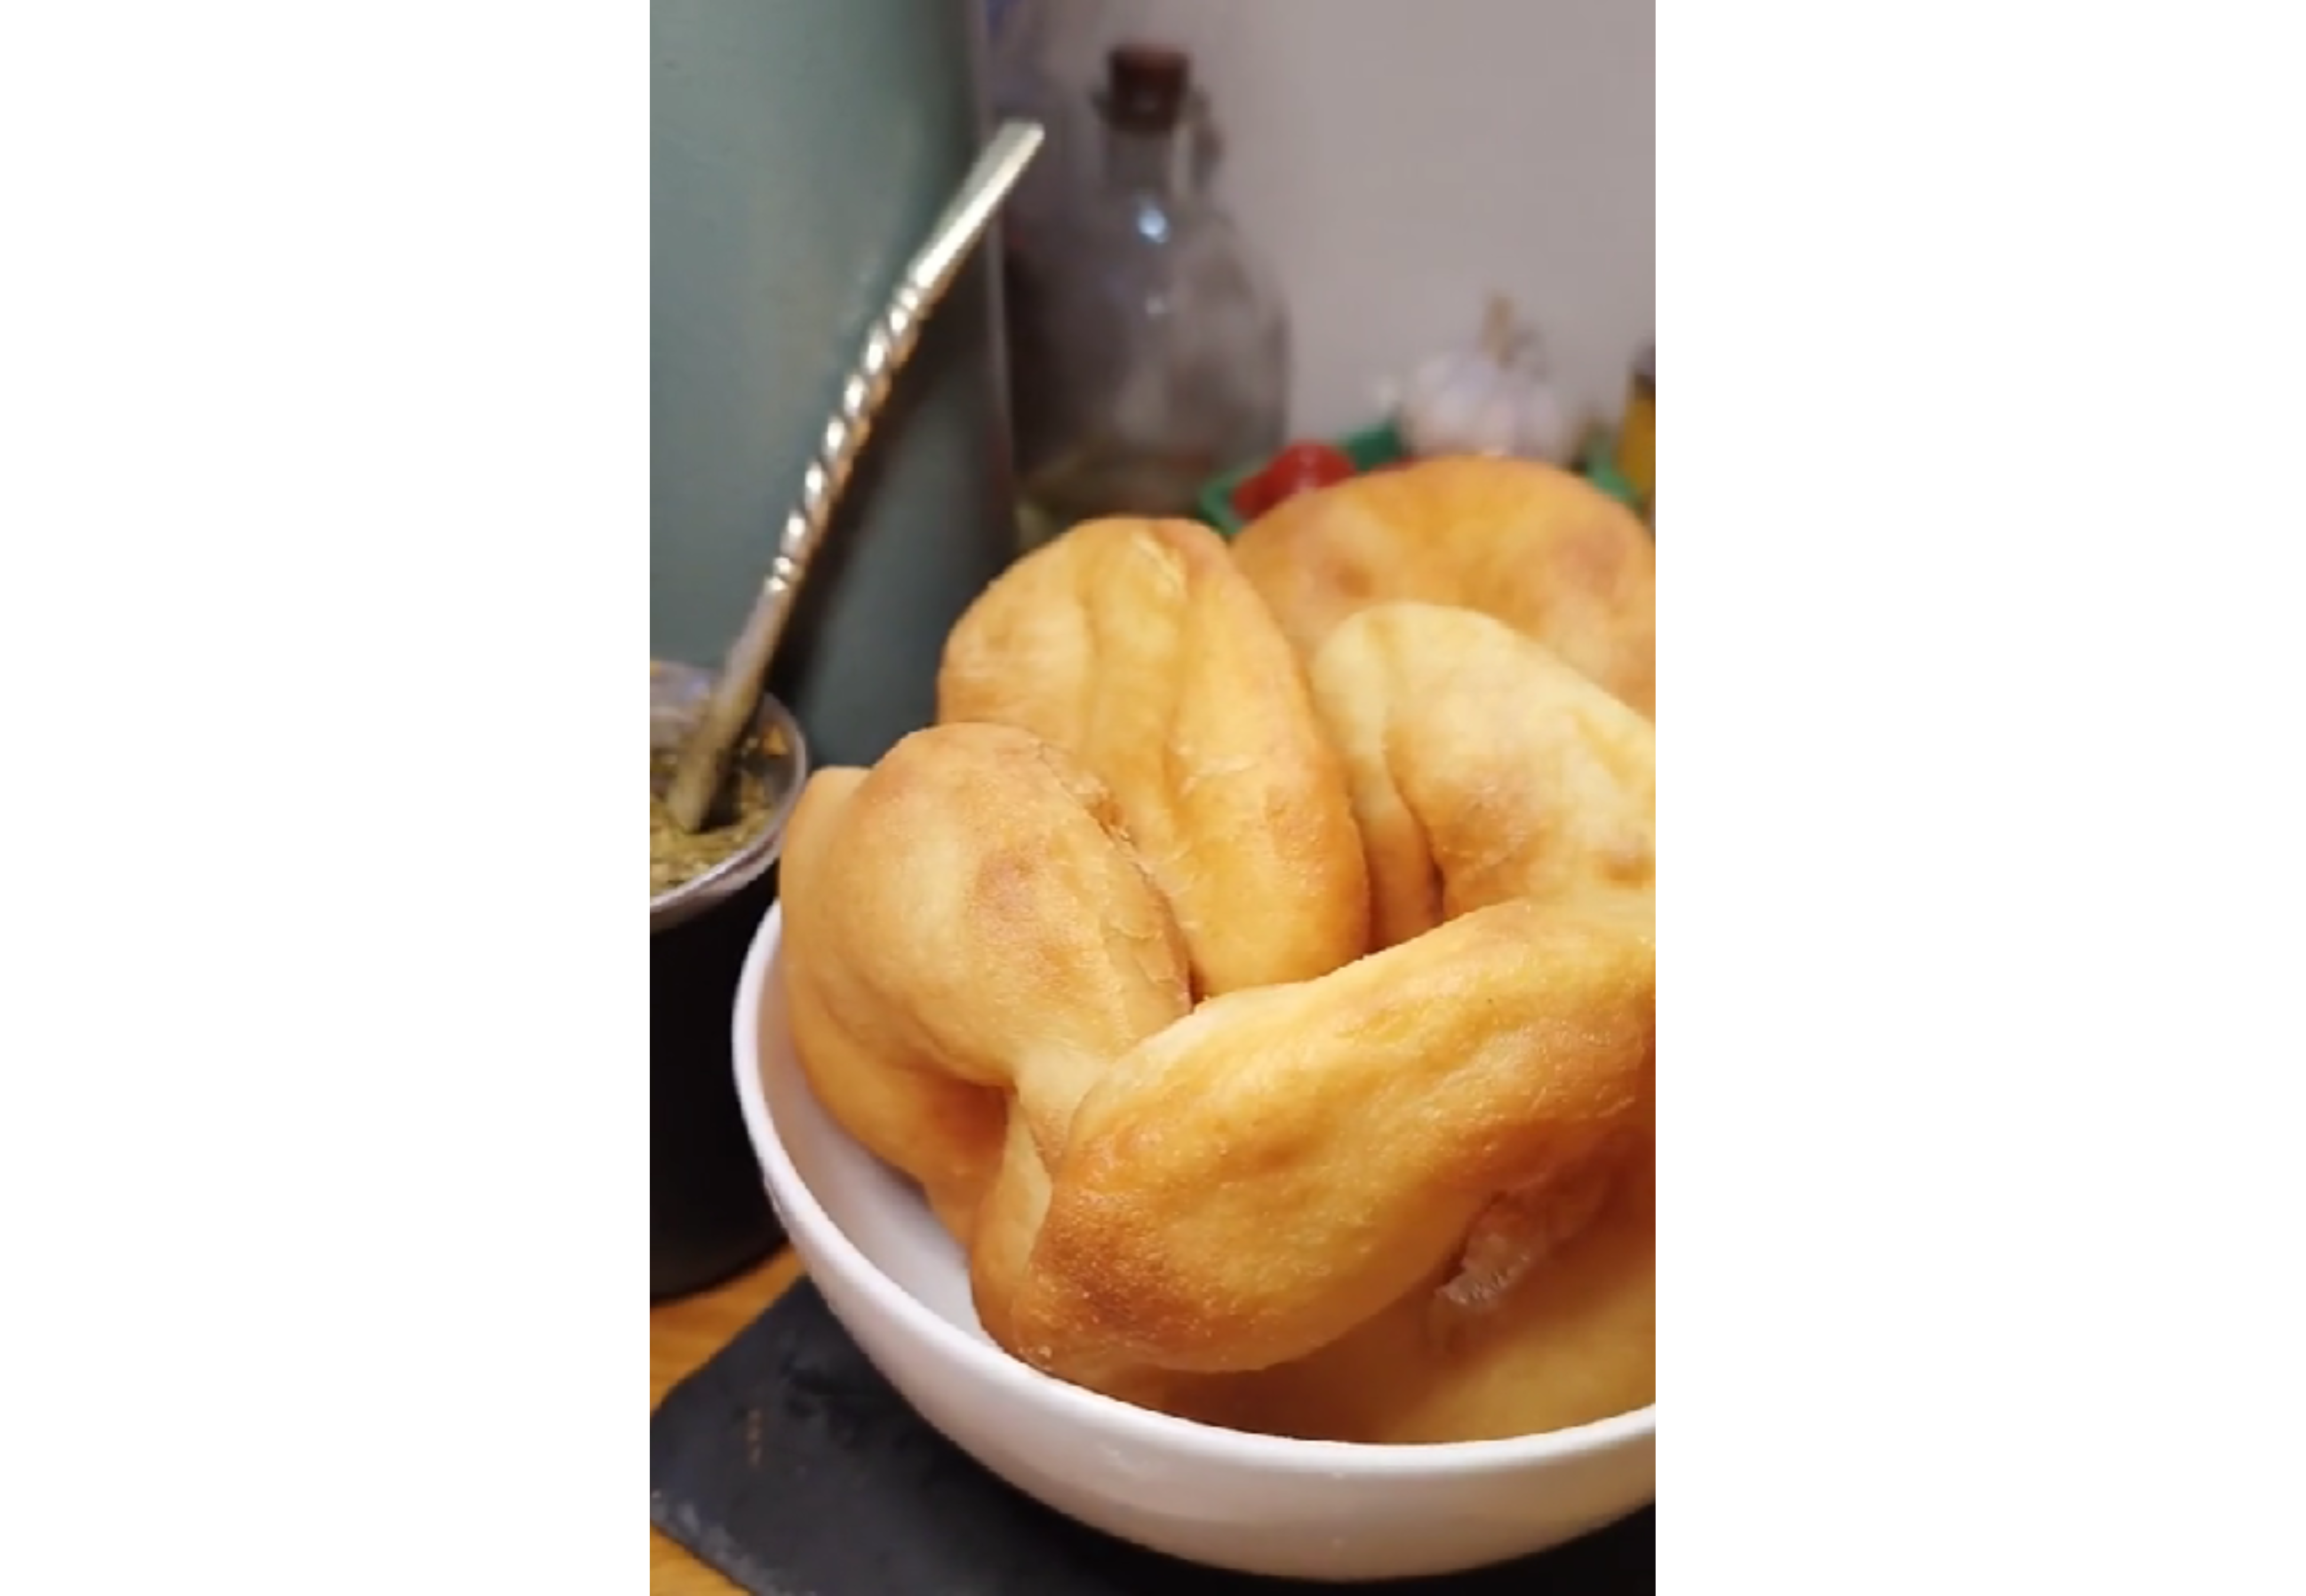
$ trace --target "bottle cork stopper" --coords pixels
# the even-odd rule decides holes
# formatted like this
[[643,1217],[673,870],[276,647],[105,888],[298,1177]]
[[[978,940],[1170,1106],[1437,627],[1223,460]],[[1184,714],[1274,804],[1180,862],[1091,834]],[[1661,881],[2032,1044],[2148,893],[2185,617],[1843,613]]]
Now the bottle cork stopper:
[[1153,43],[1132,42],[1118,45],[1108,53],[1106,107],[1107,116],[1115,126],[1134,132],[1165,132],[1174,129],[1180,122],[1190,85],[1190,56],[1182,50]]

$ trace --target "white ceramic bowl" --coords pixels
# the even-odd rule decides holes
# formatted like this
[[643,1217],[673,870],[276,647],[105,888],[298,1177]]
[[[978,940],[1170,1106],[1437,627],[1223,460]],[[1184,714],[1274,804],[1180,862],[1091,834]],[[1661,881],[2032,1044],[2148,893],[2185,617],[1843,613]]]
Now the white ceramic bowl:
[[932,1426],[1002,1479],[1058,1512],[1127,1541],[1197,1563],[1258,1574],[1347,1581],[1455,1572],[1538,1551],[1600,1527],[1654,1498],[1654,1408],[1537,1438],[1422,1447],[1380,1447],[1285,1439],[1220,1430],[1131,1406],[1046,1377],[997,1348],[975,1319],[961,1256],[910,1183],[850,1139],[816,1101],[797,1063],[775,969],[781,929],[781,905],[764,917],[743,969],[734,1018],[734,1059],[742,1110],[776,1210],[812,1281],[871,1361]]

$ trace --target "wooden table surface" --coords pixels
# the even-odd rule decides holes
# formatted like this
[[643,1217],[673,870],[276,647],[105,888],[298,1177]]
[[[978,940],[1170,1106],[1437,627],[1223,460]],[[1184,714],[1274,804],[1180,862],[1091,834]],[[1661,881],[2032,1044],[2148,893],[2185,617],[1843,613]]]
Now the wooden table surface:
[[[653,1410],[674,1384],[706,1361],[800,1276],[799,1259],[790,1249],[781,1249],[775,1256],[715,1290],[651,1309],[651,1401]],[[658,1596],[729,1596],[739,1589],[651,1527],[651,1590]]]

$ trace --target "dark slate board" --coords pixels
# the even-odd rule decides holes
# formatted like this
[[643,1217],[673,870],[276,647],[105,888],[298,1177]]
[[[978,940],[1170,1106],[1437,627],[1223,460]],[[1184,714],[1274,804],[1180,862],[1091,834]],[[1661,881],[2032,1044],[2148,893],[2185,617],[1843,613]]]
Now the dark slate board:
[[1183,1565],[1076,1524],[1012,1490],[937,1434],[878,1376],[805,1278],[664,1399],[652,1420],[652,1523],[755,1596],[1219,1596],[1343,1590],[1437,1596],[1615,1596],[1655,1591],[1653,1507],[1540,1557],[1451,1578],[1342,1586],[1256,1578]]

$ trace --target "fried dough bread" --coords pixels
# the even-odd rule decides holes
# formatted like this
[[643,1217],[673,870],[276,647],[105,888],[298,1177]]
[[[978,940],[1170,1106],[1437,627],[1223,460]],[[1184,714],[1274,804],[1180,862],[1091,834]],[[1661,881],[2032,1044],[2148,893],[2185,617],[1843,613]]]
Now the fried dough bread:
[[1201,995],[1317,977],[1366,951],[1367,887],[1342,765],[1316,718],[1302,666],[1266,607],[1209,528],[1185,521],[1115,518],[1084,523],[1014,564],[966,610],[947,640],[937,684],[939,721],[991,721],[1027,730],[1073,756],[1113,791],[1131,840],[1183,928]]
[[1481,610],[1540,642],[1645,716],[1654,716],[1655,545],[1638,516],[1574,473],[1531,461],[1470,457],[1436,459],[1357,477],[1287,499],[1244,528],[1231,543],[1233,557],[1301,654],[1310,659],[1336,625],[1362,608],[1392,601],[1422,602]]

